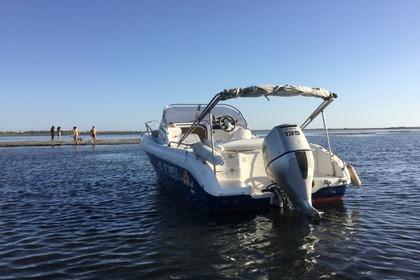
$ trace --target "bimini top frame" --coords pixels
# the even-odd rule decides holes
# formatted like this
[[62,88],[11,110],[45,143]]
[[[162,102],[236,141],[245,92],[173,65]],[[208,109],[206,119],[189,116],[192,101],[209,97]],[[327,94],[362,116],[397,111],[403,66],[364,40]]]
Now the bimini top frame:
[[289,97],[296,96],[302,96],[319,98],[323,99],[323,103],[316,109],[302,125],[301,128],[303,129],[313,121],[337,96],[336,94],[326,89],[320,88],[314,88],[302,86],[280,85],[261,85],[259,86],[253,86],[242,88],[227,89],[215,95],[209,103],[197,117],[191,127],[183,136],[180,140],[178,145],[180,145],[185,139],[195,128],[212,110],[219,102],[240,97],[261,97],[263,96],[267,98],[270,96]]

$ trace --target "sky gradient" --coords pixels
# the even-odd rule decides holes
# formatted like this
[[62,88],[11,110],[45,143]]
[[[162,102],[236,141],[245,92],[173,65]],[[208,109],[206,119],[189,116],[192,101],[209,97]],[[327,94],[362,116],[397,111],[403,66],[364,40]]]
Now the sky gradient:
[[[420,74],[420,1],[363,0],[347,1],[258,1],[220,0],[204,1],[182,0],[130,1],[0,0],[0,131],[48,130],[53,125],[70,131],[74,126],[87,131],[94,125],[100,130],[145,130],[144,123],[149,120],[160,120],[163,107],[173,103],[206,103],[222,89],[264,84],[285,84],[327,88],[339,96],[326,111],[328,126],[334,128],[420,126],[420,93],[418,89]],[[235,100],[230,103],[241,110],[252,129],[267,129],[282,123],[302,123],[320,102],[303,97],[295,98],[283,98]],[[319,121],[309,127],[321,127]]]

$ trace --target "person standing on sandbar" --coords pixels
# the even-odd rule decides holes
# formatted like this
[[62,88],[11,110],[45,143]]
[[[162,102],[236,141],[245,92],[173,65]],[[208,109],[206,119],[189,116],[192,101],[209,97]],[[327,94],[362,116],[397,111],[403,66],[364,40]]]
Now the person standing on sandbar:
[[94,125],[90,131],[92,139],[92,142],[95,143],[96,143],[97,130],[96,129]]
[[73,137],[76,142],[77,144],[79,140],[79,131],[76,126],[74,126],[73,131]]
[[61,126],[57,127],[57,132],[58,142],[62,141],[61,140],[61,127],[59,127]]
[[50,130],[51,136],[51,141],[54,141],[55,128],[53,125]]

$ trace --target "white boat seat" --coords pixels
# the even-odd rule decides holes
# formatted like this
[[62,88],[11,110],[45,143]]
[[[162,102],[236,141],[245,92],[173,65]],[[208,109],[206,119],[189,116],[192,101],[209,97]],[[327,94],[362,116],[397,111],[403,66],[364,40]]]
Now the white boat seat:
[[[201,141],[200,137],[196,134],[194,133],[189,134],[183,141],[182,144],[193,144],[198,142],[202,142]],[[183,138],[184,134],[181,134],[180,139],[178,141]]]
[[213,132],[213,137],[215,141],[220,140],[218,141],[229,140],[247,139],[251,139],[256,137],[252,134],[251,130],[240,127],[238,129],[231,132],[227,132],[221,129],[215,129]]
[[215,144],[220,145],[226,151],[249,151],[258,150],[262,149],[262,145],[264,140],[263,138],[254,138],[252,139],[243,139],[224,141],[216,141]]
[[201,142],[197,142],[197,143],[192,144],[193,151],[197,156],[201,158],[217,165],[223,165],[224,163],[223,157],[216,151],[212,151],[210,147]]
[[247,129],[243,129],[241,128],[234,132],[234,133],[232,137],[231,136],[231,140],[248,139],[252,139],[252,135],[251,130]]
[[182,131],[180,127],[174,126],[171,126],[167,127],[167,132],[168,142],[177,142],[182,138],[180,138]]

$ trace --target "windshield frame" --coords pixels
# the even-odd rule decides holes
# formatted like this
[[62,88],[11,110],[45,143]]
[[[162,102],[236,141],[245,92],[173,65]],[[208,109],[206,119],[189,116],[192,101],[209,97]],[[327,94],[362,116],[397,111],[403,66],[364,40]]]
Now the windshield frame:
[[[165,107],[163,111],[161,123],[165,126],[169,124],[174,124],[178,123],[187,124],[193,124],[197,118],[203,111],[206,108],[207,104],[172,104]],[[222,116],[231,116],[236,122],[236,124],[244,128],[248,128],[247,122],[240,111],[236,107],[226,104],[219,104],[214,107],[210,113],[216,118]],[[209,121],[208,118],[204,118],[200,123],[202,125],[207,125]]]

